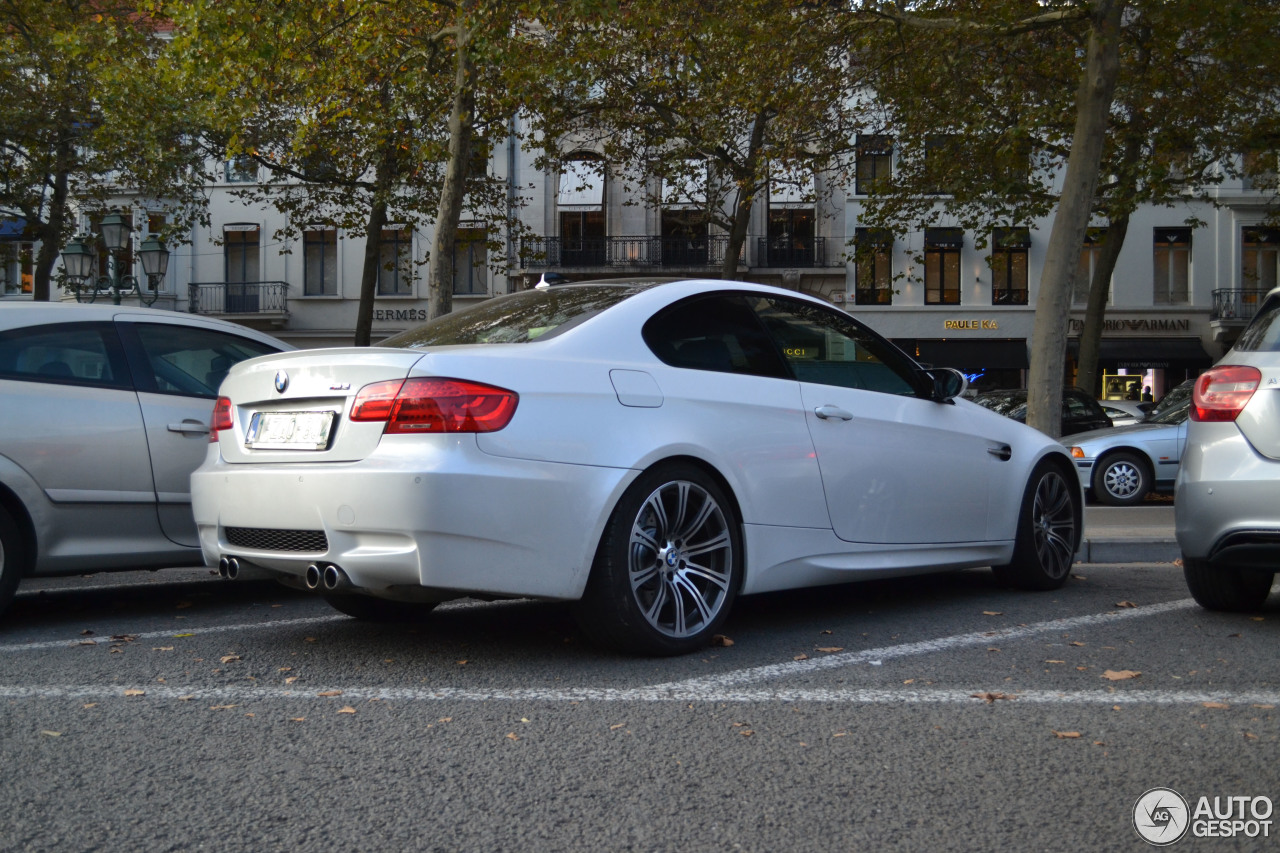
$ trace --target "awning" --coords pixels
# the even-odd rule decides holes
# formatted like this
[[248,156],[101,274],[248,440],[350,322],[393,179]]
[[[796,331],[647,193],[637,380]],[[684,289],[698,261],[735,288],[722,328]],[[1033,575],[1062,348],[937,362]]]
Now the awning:
[[1031,244],[1030,228],[1026,227],[998,227],[993,229],[993,238],[992,242],[993,248],[1003,248],[1007,249],[1022,248],[1029,248]]
[[[1100,343],[1099,362],[1102,366],[1138,370],[1171,368],[1192,369],[1206,368],[1212,365],[1213,359],[1204,349],[1199,338],[1154,338],[1104,339]],[[1068,355],[1075,360],[1079,357],[1079,339],[1070,339],[1068,343]]]
[[707,160],[686,160],[680,173],[669,178],[663,178],[661,200],[664,208],[699,208],[706,205],[709,179],[709,170]]
[[895,342],[925,365],[936,367],[951,367],[966,372],[974,372],[996,369],[1025,369],[1029,367],[1027,347],[1025,339],[917,339],[910,341],[899,340]]
[[964,229],[955,227],[934,227],[925,229],[925,247],[930,248],[964,248]]
[[562,163],[558,196],[558,206],[561,211],[593,211],[602,209],[604,185],[603,163],[595,160],[572,160]]
[[27,223],[25,219],[19,218],[9,219],[0,220],[0,241],[21,241],[25,239],[25,235]]
[[776,209],[810,209],[814,207],[814,178],[812,172],[772,176],[769,185],[769,206]]

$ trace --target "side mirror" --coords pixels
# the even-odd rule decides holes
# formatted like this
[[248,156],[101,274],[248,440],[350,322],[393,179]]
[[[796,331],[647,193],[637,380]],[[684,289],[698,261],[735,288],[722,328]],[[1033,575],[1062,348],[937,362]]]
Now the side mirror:
[[933,381],[932,386],[932,400],[941,403],[950,403],[957,397],[962,395],[968,386],[968,380],[961,372],[953,368],[934,368],[929,371]]

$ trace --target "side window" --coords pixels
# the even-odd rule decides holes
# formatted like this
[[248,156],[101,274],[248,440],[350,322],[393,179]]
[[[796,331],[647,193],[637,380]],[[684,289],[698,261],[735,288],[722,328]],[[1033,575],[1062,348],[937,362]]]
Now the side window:
[[783,378],[788,374],[772,342],[743,296],[730,293],[689,299],[669,307],[649,320],[641,332],[650,349],[664,362],[675,367]]
[[202,397],[215,398],[219,386],[232,366],[244,359],[277,351],[275,347],[221,331],[171,324],[149,323],[128,324],[136,334],[141,353],[132,353],[134,370],[140,390]]
[[0,334],[0,377],[38,382],[120,388],[130,388],[129,377],[117,336],[111,323],[56,324],[11,330]]
[[1064,395],[1063,400],[1063,416],[1073,419],[1085,419],[1094,416],[1094,413],[1086,401],[1073,395]]
[[748,298],[777,344],[793,374],[800,381],[910,396],[919,395],[916,366],[898,350],[846,315],[797,300],[754,296]]

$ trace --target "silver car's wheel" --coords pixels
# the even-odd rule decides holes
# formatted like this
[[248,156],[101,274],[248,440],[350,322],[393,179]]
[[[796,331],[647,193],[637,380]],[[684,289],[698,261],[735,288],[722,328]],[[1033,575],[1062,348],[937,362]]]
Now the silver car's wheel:
[[1022,589],[1039,590],[1057,589],[1066,582],[1078,548],[1082,529],[1082,503],[1077,480],[1073,477],[1069,480],[1059,467],[1042,462],[1035,470],[1025,491],[1017,530],[1013,559],[1007,566],[993,567],[1000,580]]
[[691,465],[675,465],[645,474],[624,495],[609,522],[587,590],[577,609],[579,620],[590,635],[623,650],[654,654],[675,654],[690,651],[705,644],[724,621],[740,584],[741,538],[734,510],[723,492],[708,475]]
[[1094,495],[1100,502],[1114,506],[1127,506],[1142,502],[1150,490],[1150,478],[1145,465],[1139,457],[1129,453],[1118,453],[1107,457],[1095,469],[1093,488]]
[[0,613],[7,607],[16,593],[19,581],[23,573],[24,563],[24,550],[17,526],[6,510],[0,507]]
[[1254,612],[1262,609],[1269,596],[1274,578],[1274,572],[1228,565],[1215,565],[1203,560],[1183,558],[1184,576],[1194,599],[1205,609],[1233,612]]

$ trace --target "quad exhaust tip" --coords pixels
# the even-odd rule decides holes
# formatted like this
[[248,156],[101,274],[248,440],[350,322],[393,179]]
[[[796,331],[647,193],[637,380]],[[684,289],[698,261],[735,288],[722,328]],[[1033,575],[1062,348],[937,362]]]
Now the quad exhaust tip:
[[346,573],[340,568],[332,564],[324,565],[313,563],[308,566],[304,575],[304,581],[308,590],[322,590],[328,592],[336,592],[351,589],[353,585]]
[[224,579],[230,580],[234,580],[239,576],[240,566],[238,559],[234,557],[223,557],[219,560],[218,569],[219,576]]
[[308,566],[305,572],[304,579],[307,589],[312,590],[316,590],[321,586],[323,572],[320,566],[313,563]]

